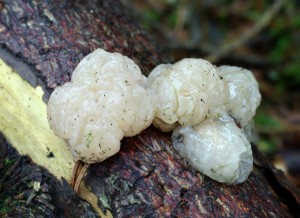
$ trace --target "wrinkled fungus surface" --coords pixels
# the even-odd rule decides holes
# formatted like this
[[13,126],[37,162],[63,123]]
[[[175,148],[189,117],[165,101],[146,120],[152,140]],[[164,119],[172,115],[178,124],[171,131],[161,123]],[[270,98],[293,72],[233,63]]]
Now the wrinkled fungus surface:
[[217,68],[204,59],[186,58],[174,64],[162,64],[157,66],[149,75],[149,81],[152,88],[156,91],[158,98],[158,106],[153,124],[163,131],[169,131],[175,128],[178,123],[182,125],[188,124],[192,125],[196,125],[205,119],[210,109],[226,103],[228,99],[228,92],[227,83],[218,72]]
[[102,49],[98,49],[85,57],[78,65],[73,73],[71,81],[55,89],[50,98],[48,104],[48,120],[53,131],[60,137],[65,139],[68,143],[73,156],[77,160],[81,160],[87,163],[100,162],[120,151],[120,140],[125,136],[133,136],[139,133],[151,124],[154,116],[156,105],[156,100],[154,96],[153,91],[147,88],[147,78],[142,75],[138,66],[130,59],[118,53],[111,53],[107,52]]
[[232,66],[221,66],[217,69],[219,69],[221,76],[228,82],[229,94],[229,101],[227,105],[227,109],[229,114],[234,117],[236,121],[240,123],[243,127],[247,125],[251,120],[255,114],[257,108],[261,100],[261,96],[259,91],[258,84],[252,73],[248,70],[243,68]]

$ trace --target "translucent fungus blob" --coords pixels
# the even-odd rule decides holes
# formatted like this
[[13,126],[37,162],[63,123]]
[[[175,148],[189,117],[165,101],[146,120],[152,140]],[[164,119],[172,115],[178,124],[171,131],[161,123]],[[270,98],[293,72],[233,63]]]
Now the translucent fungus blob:
[[176,128],[173,133],[172,138],[173,145],[178,154],[186,160],[194,168],[198,170],[202,173],[217,181],[232,184],[242,183],[246,180],[251,171],[253,166],[253,162],[251,146],[249,142],[241,129],[236,126],[233,119],[228,116],[220,118],[209,118],[195,127],[189,126],[181,126]]

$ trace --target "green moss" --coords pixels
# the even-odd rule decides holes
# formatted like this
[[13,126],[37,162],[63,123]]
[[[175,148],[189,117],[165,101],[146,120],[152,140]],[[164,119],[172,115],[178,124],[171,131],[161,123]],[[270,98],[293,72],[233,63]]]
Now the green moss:
[[258,148],[261,152],[266,153],[270,153],[274,152],[278,150],[278,147],[276,141],[275,142],[273,138],[268,138],[260,137],[260,139],[258,143]]
[[284,125],[280,122],[282,121],[278,120],[275,116],[273,116],[266,111],[265,111],[260,108],[257,112],[255,117],[254,118],[255,122],[259,129],[265,129],[280,130],[284,128]]
[[8,207],[3,207],[1,208],[0,209],[0,215],[3,216],[8,213],[9,209]]
[[111,209],[110,208],[110,207],[108,199],[104,192],[104,190],[103,190],[99,198],[99,199],[104,207],[107,208]]
[[7,206],[7,204],[8,206],[11,199],[10,196],[6,195],[0,195],[0,217],[5,217],[4,215],[8,213],[11,209],[12,208]]
[[9,159],[5,159],[4,161],[4,165],[7,166],[9,166],[13,164],[14,162],[14,160]]

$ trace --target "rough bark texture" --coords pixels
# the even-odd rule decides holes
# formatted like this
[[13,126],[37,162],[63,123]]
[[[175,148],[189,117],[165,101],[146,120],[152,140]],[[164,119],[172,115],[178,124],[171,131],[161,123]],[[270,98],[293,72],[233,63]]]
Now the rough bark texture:
[[107,209],[114,212],[117,217],[130,216],[137,214],[142,214],[147,217],[192,217],[196,216],[207,217],[246,217],[250,215],[258,217],[289,217],[296,216],[299,212],[299,191],[295,188],[285,186],[287,181],[280,173],[269,165],[261,154],[254,148],[255,168],[246,182],[240,185],[229,185],[218,183],[195,171],[179,157],[171,145],[170,134],[163,134],[152,126],[137,137],[124,139],[122,143],[122,151],[115,156],[102,163],[93,164],[90,168],[85,183],[92,188],[93,192],[100,194],[100,204],[103,210]]
[[1,12],[0,17],[0,43],[10,50],[13,53],[23,59],[36,70],[39,77],[45,77],[47,83],[47,87],[53,88],[70,80],[70,75],[80,60],[87,54],[99,47],[109,51],[115,51],[126,55],[133,59],[142,69],[145,74],[158,63],[164,61],[168,61],[164,57],[165,55],[157,49],[149,36],[137,26],[135,22],[124,13],[124,7],[117,1],[92,0],[88,1],[61,1],[57,0],[35,1],[16,0],[12,1],[7,0],[1,2],[0,8]]
[[21,156],[9,145],[1,134],[0,135],[0,208],[0,217],[97,217],[97,214],[92,210],[90,205],[79,197],[70,187],[66,181],[60,182],[51,175],[50,175],[46,169],[39,167],[31,161],[29,157]]
[[[171,146],[170,135],[161,132],[151,127],[138,136],[130,138],[125,138],[122,142],[122,149],[117,155],[101,163],[95,164],[90,167],[84,182],[99,198],[98,204],[104,211],[109,209],[115,217],[127,217],[137,215],[145,217],[189,217],[193,216],[214,217],[245,217],[249,216],[266,217],[287,217],[298,216],[299,212],[300,195],[298,190],[288,183],[282,174],[273,168],[254,147],[255,161],[255,169],[246,182],[241,185],[230,186],[218,183],[193,170],[179,157]],[[156,42],[137,26],[134,21],[127,16],[123,7],[118,1],[54,1],[47,0],[42,3],[38,1],[5,0],[0,3],[0,42],[3,49],[11,53],[13,57],[21,59],[29,67],[29,71],[33,72],[37,79],[48,91],[52,88],[69,81],[71,73],[81,58],[97,47],[101,47],[109,51],[117,51],[134,59],[146,75],[156,64],[171,61],[159,48]],[[78,217],[91,217],[95,215],[87,203],[81,200],[69,187],[66,183],[60,183],[47,172],[34,164],[26,157],[20,157],[1,136],[0,145],[0,216],[16,217],[19,215],[55,217],[59,216]],[[31,193],[34,182],[41,183],[41,188],[35,193]],[[29,196],[34,194],[36,196],[29,201]]]

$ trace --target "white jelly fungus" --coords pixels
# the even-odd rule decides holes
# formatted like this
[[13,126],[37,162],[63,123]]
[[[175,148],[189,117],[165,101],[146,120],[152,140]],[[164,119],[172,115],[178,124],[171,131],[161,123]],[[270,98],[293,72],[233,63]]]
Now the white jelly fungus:
[[154,96],[153,91],[147,88],[147,78],[142,75],[138,66],[130,59],[118,53],[111,53],[107,52],[102,49],[97,49],[82,59],[74,71],[72,77],[71,81],[54,90],[49,100],[47,109],[49,122],[52,129],[58,136],[65,139],[68,143],[73,156],[77,160],[81,160],[87,163],[99,162],[104,160],[118,152],[120,148],[120,140],[125,136],[133,136],[139,133],[151,124],[155,113],[156,105],[156,99]]
[[253,118],[251,121],[246,124],[246,125],[242,127],[242,129],[245,135],[250,143],[257,144],[258,140],[258,136],[255,129],[255,124],[253,120]]
[[172,137],[173,145],[178,154],[190,163],[193,167],[214,180],[231,184],[241,183],[246,180],[252,169],[253,165],[251,146],[249,141],[253,142],[255,138],[252,119],[260,102],[261,98],[256,80],[250,71],[238,67],[226,66],[216,67],[203,59],[187,58],[173,64],[162,64],[153,69],[148,79],[142,75],[138,66],[130,59],[118,53],[110,53],[98,48],[82,60],[73,72],[71,81],[55,89],[48,102],[48,119],[51,127],[56,134],[67,141],[73,156],[77,160],[81,160],[86,163],[100,162],[117,153],[120,148],[120,140],[125,136],[133,136],[138,134],[152,123],[164,132],[174,130]]
[[175,128],[178,123],[182,125],[188,124],[191,125],[196,125],[205,119],[211,108],[219,106],[226,103],[228,99],[228,91],[227,84],[220,75],[216,67],[211,64],[207,61],[202,59],[188,58],[180,61],[174,64],[162,64],[157,66],[149,75],[149,82],[151,86],[157,93],[158,105],[155,117],[153,124],[163,131],[169,131]]
[[261,100],[261,96],[259,91],[258,84],[251,71],[239,67],[231,66],[221,66],[217,69],[219,69],[221,76],[228,82],[229,94],[229,101],[226,107],[229,114],[243,127],[247,125],[251,120],[255,114],[257,108]]
[[224,182],[230,184],[235,184],[244,182],[247,178],[251,171],[253,166],[253,161],[251,147],[249,142],[241,129],[236,126],[233,119],[227,115],[220,118],[212,117],[206,120],[195,127],[189,126],[180,126],[175,129],[172,136],[173,145],[176,151],[196,169],[213,179],[220,182]]

